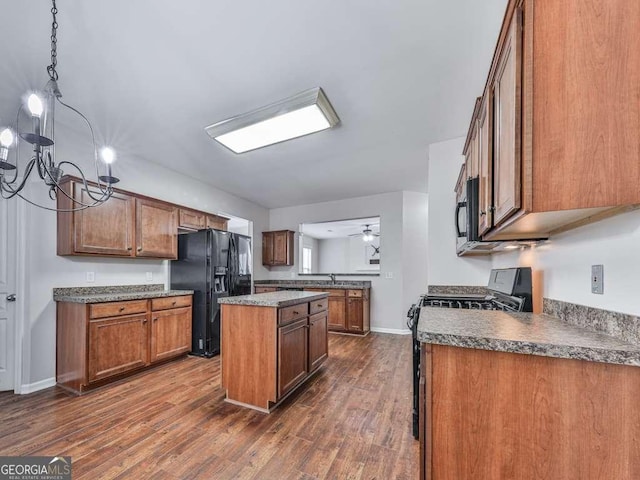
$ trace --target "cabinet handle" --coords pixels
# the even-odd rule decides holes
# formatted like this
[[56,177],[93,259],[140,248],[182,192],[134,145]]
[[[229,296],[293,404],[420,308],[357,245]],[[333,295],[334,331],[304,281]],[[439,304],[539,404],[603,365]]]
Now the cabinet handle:
[[295,315],[299,315],[299,312],[297,311],[293,311],[294,316]]
[[127,247],[127,251],[132,251],[132,247]]
[[172,304],[172,306],[175,306],[177,302],[175,301],[173,301]]
[[125,307],[119,307],[119,311],[121,312],[125,310]]
[[140,245],[138,248],[137,246],[137,251],[140,252],[142,251],[142,247]]
[[154,318],[153,319],[154,322],[158,320],[158,317],[156,317]]
[[480,216],[484,216],[486,215],[486,211],[480,211]]
[[147,322],[147,319],[145,319],[141,322],[144,324],[148,323]]

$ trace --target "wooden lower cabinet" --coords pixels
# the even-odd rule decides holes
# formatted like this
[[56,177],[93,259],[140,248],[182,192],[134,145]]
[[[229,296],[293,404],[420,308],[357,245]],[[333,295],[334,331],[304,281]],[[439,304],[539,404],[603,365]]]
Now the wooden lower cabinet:
[[283,396],[290,391],[302,381],[309,374],[308,347],[309,338],[308,325],[308,318],[306,317],[293,323],[278,329],[278,397]]
[[420,433],[421,449],[421,479],[519,479],[526,480],[549,479],[605,479],[628,480],[640,478],[640,451],[636,440],[640,437],[640,410],[636,404],[640,394],[640,372],[637,367],[579,360],[500,352],[440,345],[423,344],[421,367]]
[[328,357],[327,310],[326,298],[319,297],[311,301],[304,299],[298,303],[281,308],[264,306],[233,304],[221,304],[221,341],[222,386],[226,391],[226,401],[268,413],[315,372]]
[[327,326],[328,314],[326,311],[310,316],[309,321],[309,350],[308,354],[309,362],[309,372],[315,371],[328,357],[328,324]]
[[91,320],[89,326],[89,342],[88,381],[92,382],[140,368],[148,364],[148,322],[146,313],[137,315]]
[[[188,295],[161,299],[160,308],[152,310],[153,303],[156,299],[89,304],[66,302],[57,302],[57,346],[56,381],[58,385],[75,393],[80,393],[156,363],[186,354],[190,349],[191,340],[192,296]],[[179,307],[172,308],[174,303]]]
[[357,289],[305,288],[304,291],[325,292],[329,293],[328,318],[328,330],[336,332],[357,334],[364,335],[368,334],[370,330],[370,288]]
[[256,286],[255,288],[255,292],[256,294],[263,293],[268,293],[277,291],[277,287],[272,287]]
[[191,348],[192,332],[192,311],[191,307],[184,307],[158,311],[152,311],[151,333],[150,340],[150,362],[152,363],[160,361],[180,355],[189,352]]

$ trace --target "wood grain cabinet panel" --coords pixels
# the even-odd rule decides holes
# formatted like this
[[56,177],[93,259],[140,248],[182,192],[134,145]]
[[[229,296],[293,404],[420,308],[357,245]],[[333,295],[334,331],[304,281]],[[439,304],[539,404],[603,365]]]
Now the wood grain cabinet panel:
[[[58,212],[58,227],[57,250],[58,255],[72,255],[93,254],[109,256],[134,256],[134,227],[135,199],[128,195],[120,193],[114,193],[110,200],[102,205],[72,212]],[[85,205],[93,204],[94,200],[90,197],[82,184],[74,181],[62,184],[64,192]],[[61,192],[58,196],[58,208],[70,210],[74,208],[71,201]],[[99,198],[102,194],[93,187],[92,195]]]
[[164,258],[173,259],[177,259],[177,232],[178,228],[177,219],[177,208],[173,205],[147,199],[143,199],[137,198],[136,203],[136,256],[141,257]]
[[[368,334],[370,330],[370,303],[369,299],[370,293],[370,288],[352,289],[337,289],[305,288],[304,291],[325,292],[329,293],[328,302],[328,330],[336,332],[359,334]],[[313,307],[309,312],[314,314]]]
[[191,348],[192,316],[191,307],[184,307],[158,311],[153,311],[152,315],[150,345],[150,362],[153,363],[180,355],[189,352]]
[[197,231],[207,228],[207,219],[204,213],[182,208],[179,208],[179,226],[181,229]]
[[311,316],[309,318],[309,350],[308,354],[309,362],[309,372],[312,372],[320,366],[328,356],[328,326],[327,324],[328,314],[326,310],[325,311]]
[[346,307],[346,300],[344,296],[342,297],[329,297],[328,306],[329,313],[328,326],[330,330],[346,330],[347,326],[346,321],[347,316]]
[[294,236],[295,232],[287,230],[281,231],[270,231],[262,233],[262,261],[264,266],[290,266],[294,265]]
[[362,298],[348,298],[347,303],[347,310],[348,330],[358,332],[363,332],[364,328],[363,302]]
[[309,372],[308,361],[308,340],[309,332],[308,319],[304,318],[289,325],[279,328],[278,333],[278,396],[281,397],[285,395],[307,377]]
[[226,218],[215,215],[207,215],[206,220],[206,228],[211,228],[219,230],[227,231],[228,225],[228,219]]
[[492,206],[493,190],[493,136],[492,121],[493,101],[490,95],[481,104],[478,120],[478,127],[479,169],[478,175],[479,177],[479,218],[478,232],[481,236],[493,226],[493,210]]
[[263,293],[268,293],[277,291],[277,288],[275,287],[270,287],[256,286],[255,288],[255,292],[256,294]]
[[148,364],[148,322],[146,313],[144,314],[96,320],[91,320],[89,328],[89,348],[88,381],[92,382],[120,374],[143,367]]

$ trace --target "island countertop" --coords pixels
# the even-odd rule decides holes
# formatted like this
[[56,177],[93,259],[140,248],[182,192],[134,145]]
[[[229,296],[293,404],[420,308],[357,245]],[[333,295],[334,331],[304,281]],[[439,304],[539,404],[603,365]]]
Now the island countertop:
[[321,299],[328,297],[328,293],[322,292],[286,291],[275,292],[247,295],[228,297],[218,299],[218,304],[236,305],[255,306],[274,307],[278,308]]
[[625,342],[605,334],[595,332],[569,324],[555,317],[546,314],[516,313],[492,311],[422,307],[420,314],[417,335],[419,341],[433,344],[561,358],[592,361],[625,365],[640,366],[640,346]]

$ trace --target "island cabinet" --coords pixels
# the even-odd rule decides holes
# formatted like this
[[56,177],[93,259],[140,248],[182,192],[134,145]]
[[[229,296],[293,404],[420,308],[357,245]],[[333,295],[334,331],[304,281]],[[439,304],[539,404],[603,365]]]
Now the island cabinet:
[[328,329],[334,332],[364,335],[368,334],[370,330],[370,288],[352,288],[348,289],[326,288],[305,288],[304,291],[315,292],[326,292],[329,294],[328,301]]
[[191,347],[191,294],[172,297],[96,303],[90,304],[70,302],[57,302],[57,354],[56,379],[59,386],[77,393],[99,386],[156,363],[186,354]]
[[509,0],[484,90],[473,114],[464,149],[467,159],[478,158],[479,169],[467,169],[469,176],[480,176],[479,231],[484,240],[540,239],[619,213],[637,208],[640,203],[640,161],[640,143],[636,140],[640,127],[640,63],[637,56],[629,53],[640,51],[640,2],[625,0],[597,1],[535,0]]
[[268,231],[262,233],[262,263],[266,266],[292,266],[294,263],[294,231],[283,230],[281,231]]
[[[327,306],[326,294],[315,294],[300,292],[274,292],[241,297],[221,299],[221,345],[222,385],[226,392],[226,401],[268,413],[274,409],[279,403],[314,374],[328,357]],[[255,301],[263,304],[256,306]],[[249,302],[244,304],[236,302]]]
[[640,371],[637,366],[611,364],[591,361],[465,348],[447,345],[422,344],[420,391],[420,418],[421,480],[454,479],[563,479],[598,480],[605,479],[628,480],[640,478],[640,411],[637,400],[640,396]]

